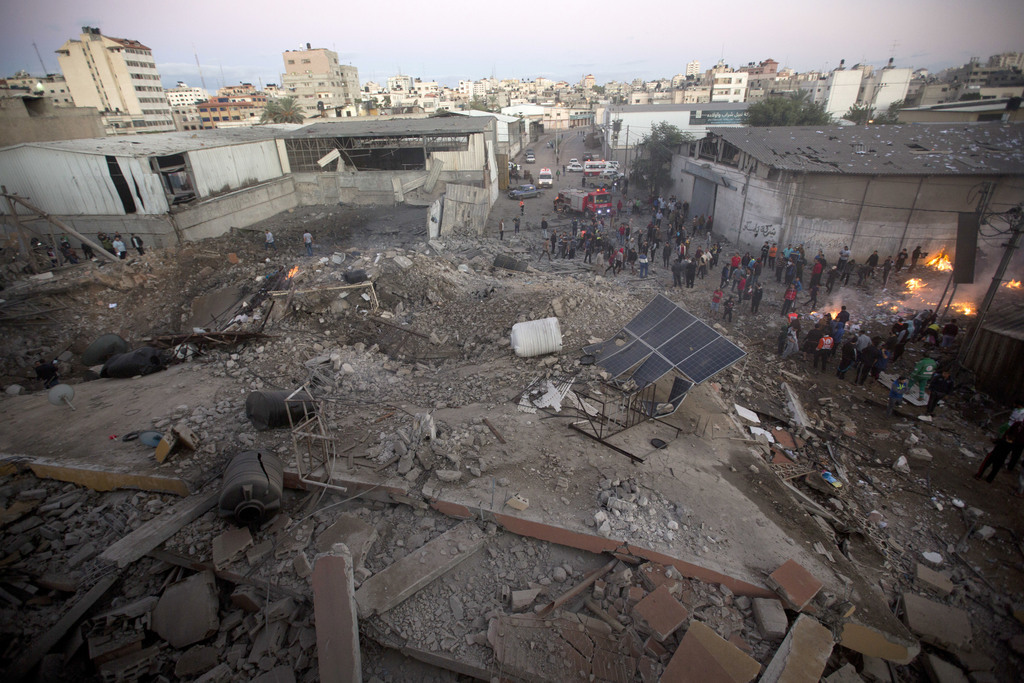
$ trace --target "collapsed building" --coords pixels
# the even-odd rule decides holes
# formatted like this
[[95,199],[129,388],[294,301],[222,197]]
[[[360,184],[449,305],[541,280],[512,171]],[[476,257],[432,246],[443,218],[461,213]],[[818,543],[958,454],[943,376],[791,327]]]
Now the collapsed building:
[[[229,230],[199,242],[176,242],[119,263],[89,262],[11,284],[0,307],[4,379],[14,390],[0,400],[1,613],[5,643],[0,662],[8,678],[257,680],[748,681],[937,680],[960,673],[982,681],[1010,676],[1024,652],[1017,523],[989,491],[960,488],[963,469],[978,458],[991,403],[973,395],[928,423],[908,409],[883,422],[878,389],[840,392],[826,377],[774,357],[759,318],[728,326],[706,317],[705,291],[667,289],[667,278],[605,280],[598,268],[564,260],[534,268],[536,231],[499,242],[460,235],[478,211],[477,196],[450,212],[448,194],[492,192],[488,140],[422,125],[421,135],[321,124],[274,133],[272,147],[295,206],[249,226],[274,231],[283,248],[265,252],[260,237]],[[129,338],[109,347],[158,349],[161,368],[90,381],[96,347],[114,329]],[[22,392],[36,356],[60,358],[75,393]],[[559,339],[536,353],[518,353],[516,325],[556,319]],[[879,330],[892,316],[865,294],[863,303]],[[102,188],[120,201],[111,164],[98,165]],[[238,495],[267,513],[233,518]],[[318,253],[307,257],[299,245],[306,228],[316,234]],[[244,454],[250,466],[240,488],[231,463]],[[444,185],[443,214],[426,214]],[[560,231],[569,219],[545,214]],[[274,400],[275,420],[258,406]]]

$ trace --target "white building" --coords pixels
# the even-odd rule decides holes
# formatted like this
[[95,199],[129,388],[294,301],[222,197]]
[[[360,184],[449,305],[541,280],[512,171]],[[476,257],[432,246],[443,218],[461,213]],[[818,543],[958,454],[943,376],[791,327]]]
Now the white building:
[[687,63],[685,70],[685,77],[696,77],[700,75],[701,71],[700,66],[700,62],[697,60],[692,60]]
[[195,87],[190,87],[182,81],[178,81],[177,86],[172,89],[165,90],[165,95],[172,110],[184,108],[209,99],[209,95],[204,89]]
[[408,93],[412,91],[413,87],[413,79],[411,76],[401,75],[398,75],[387,78],[387,90],[392,93],[397,92],[401,92]]
[[749,73],[743,72],[722,72],[714,74],[711,87],[711,102],[734,103],[744,102],[746,98],[746,93]]
[[859,69],[841,69],[831,71],[824,79],[808,81],[801,84],[801,90],[808,91],[813,102],[822,105],[829,114],[835,118],[839,118],[848,112],[851,107],[857,104],[859,98],[861,82],[864,72]]
[[906,100],[912,75],[912,70],[908,68],[884,68],[864,78],[861,88],[860,102],[872,106],[878,113],[885,113],[894,102]]

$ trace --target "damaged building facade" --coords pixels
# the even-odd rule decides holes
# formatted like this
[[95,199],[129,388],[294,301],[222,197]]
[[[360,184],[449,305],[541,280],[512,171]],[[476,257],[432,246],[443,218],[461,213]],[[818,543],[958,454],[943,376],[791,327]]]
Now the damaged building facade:
[[[297,206],[313,204],[386,204],[408,202],[430,207],[427,222],[436,234],[461,230],[480,231],[498,192],[495,156],[496,128],[494,118],[449,118],[415,120],[351,121],[310,125],[274,125],[193,133],[163,133],[133,139],[103,138],[27,143],[0,150],[0,182],[8,192],[30,200],[43,211],[87,235],[101,231],[139,234],[148,245],[159,246],[219,236],[234,227],[244,227]],[[19,208],[19,222],[41,235],[50,231],[47,222]],[[12,210],[5,203],[0,210],[5,216]]]
[[691,213],[715,216],[714,226],[740,247],[756,250],[766,241],[796,245],[802,243],[811,255],[819,249],[831,255],[848,244],[859,261],[876,249],[882,257],[920,245],[925,252],[954,251],[959,212],[1002,211],[1024,200],[1020,179],[1024,172],[1024,129],[1006,124],[951,124],[938,126],[715,128],[673,161],[673,176],[681,181],[674,187],[677,196],[690,197]]

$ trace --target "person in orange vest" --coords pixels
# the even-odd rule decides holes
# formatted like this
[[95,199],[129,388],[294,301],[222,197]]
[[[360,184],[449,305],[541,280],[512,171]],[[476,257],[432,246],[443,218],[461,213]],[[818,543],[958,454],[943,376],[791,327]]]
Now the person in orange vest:
[[524,201],[522,198],[519,203],[520,213],[521,216],[524,215],[525,206]]
[[820,360],[821,365],[821,372],[827,371],[827,363],[832,354],[834,341],[826,324],[822,337],[819,340],[816,349],[813,368],[817,369]]

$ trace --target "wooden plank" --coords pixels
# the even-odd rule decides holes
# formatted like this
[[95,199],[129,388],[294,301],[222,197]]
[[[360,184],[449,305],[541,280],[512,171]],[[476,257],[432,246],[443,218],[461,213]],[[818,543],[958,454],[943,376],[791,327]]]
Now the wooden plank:
[[12,665],[7,671],[5,681],[19,681],[26,677],[40,661],[111,587],[120,577],[120,572],[112,572],[102,578],[84,595],[46,632],[33,640],[31,645]]
[[110,546],[99,556],[101,560],[115,564],[119,567],[124,567],[138,560],[160,545],[183,527],[204,514],[217,504],[219,496],[218,489],[202,494],[198,494],[185,499],[177,504],[171,513],[162,515],[148,522]]

